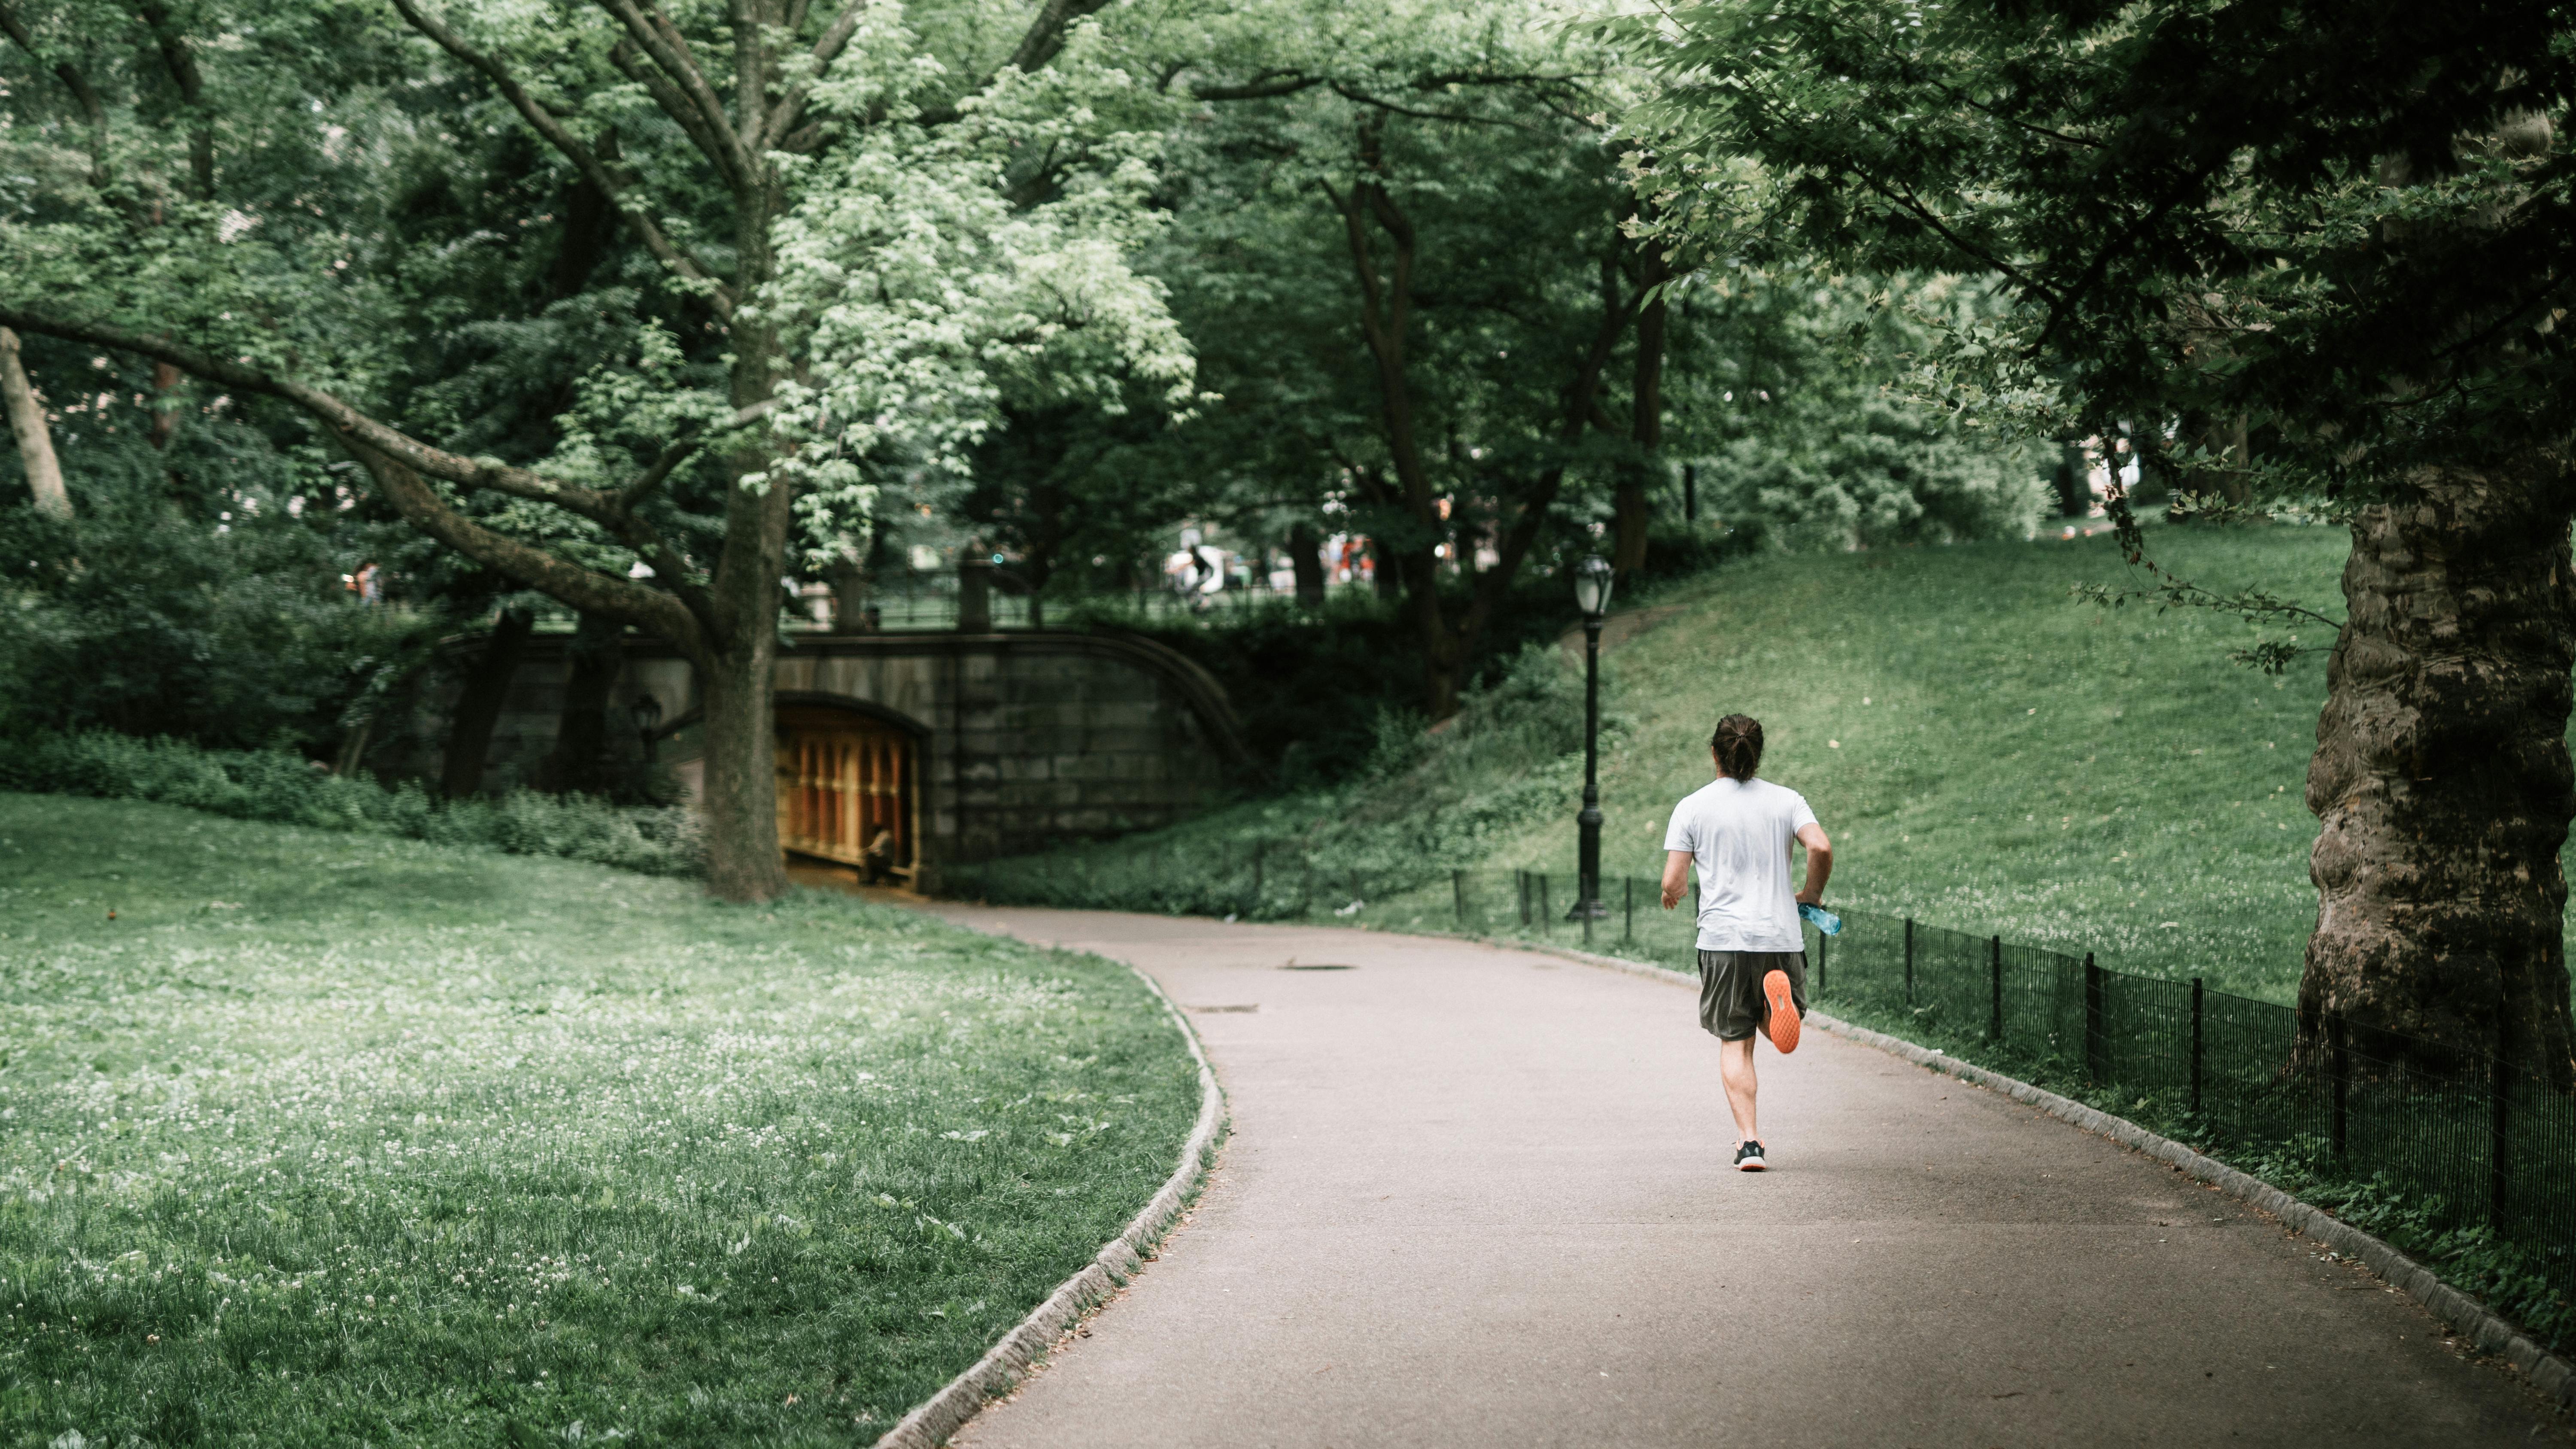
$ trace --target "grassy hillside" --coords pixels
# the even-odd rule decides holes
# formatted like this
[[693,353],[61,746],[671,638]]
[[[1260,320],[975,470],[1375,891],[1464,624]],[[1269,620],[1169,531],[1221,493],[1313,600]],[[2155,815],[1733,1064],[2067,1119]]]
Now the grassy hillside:
[[[2079,605],[2070,586],[2127,575],[2109,538],[1758,560],[1655,601],[1673,614],[1609,655],[1612,702],[1626,729],[1604,762],[1605,871],[1657,871],[1670,803],[1709,779],[1705,740],[1718,715],[1739,710],[1763,720],[1769,744],[1763,774],[1805,793],[1837,843],[1836,898],[1953,927],[2099,954],[2122,968],[2208,976],[2216,986],[2281,1000],[2294,984],[2315,904],[2305,865],[2317,828],[2301,797],[2325,680],[2321,654],[2268,677],[2226,659],[2254,631],[2226,615]],[[2340,529],[2159,530],[2155,554],[2176,573],[2221,589],[2257,584],[2339,614]],[[1537,820],[1495,854],[1499,865],[1563,867],[1571,829]]]
[[0,1444],[411,1445],[865,1443],[975,1358],[1118,1229],[1169,1175],[1197,1108],[1195,1067],[1170,1019],[1135,976],[1112,963],[969,934],[913,913],[810,892],[762,909],[713,904],[696,884],[563,861],[220,818],[168,806],[0,793],[0,1403]]
[[[2268,677],[2227,660],[2255,631],[2227,615],[2084,606],[2069,591],[2077,582],[2123,582],[2129,573],[2108,537],[1747,559],[1637,602],[1633,631],[1605,657],[1605,871],[1651,875],[1660,869],[1664,821],[1673,802],[1710,778],[1704,741],[1719,714],[1742,710],[1764,721],[1770,746],[1763,774],[1805,792],[1838,845],[1832,898],[1960,929],[2085,951],[2123,969],[2208,977],[2213,986],[2280,1001],[2292,995],[2315,905],[2306,865],[2316,827],[2300,796],[2324,688],[2322,655]],[[1303,841],[1319,860],[1570,870],[1580,769],[1567,711],[1580,709],[1579,665],[1551,655],[1453,728],[1426,741],[1386,740],[1378,777],[1344,790],[1257,802],[1093,855],[1151,855],[1186,870],[1257,839]],[[2220,590],[2255,585],[2339,614],[2342,529],[2285,527],[2156,530],[2155,555],[2183,576]]]

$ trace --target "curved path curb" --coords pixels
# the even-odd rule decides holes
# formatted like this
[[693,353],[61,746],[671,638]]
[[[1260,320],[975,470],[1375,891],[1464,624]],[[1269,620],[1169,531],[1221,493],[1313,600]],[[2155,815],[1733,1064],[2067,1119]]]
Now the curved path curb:
[[935,1449],[965,1425],[988,1401],[1008,1391],[1084,1312],[1106,1299],[1138,1272],[1146,1254],[1175,1220],[1203,1176],[1223,1121],[1223,1094],[1193,1026],[1154,979],[1131,965],[1126,967],[1141,980],[1174,1021],[1198,1068],[1201,1102],[1197,1119],[1174,1172],[1142,1211],[1080,1271],[1068,1279],[979,1360],[903,1418],[876,1441],[876,1449]]
[[[2279,1219],[2295,1231],[2362,1263],[2467,1338],[2478,1350],[2504,1359],[2562,1409],[2576,1407],[2576,1365],[2542,1347],[2513,1324],[2381,1239],[2353,1227],[2271,1185],[2136,1124],[2033,1085],[1915,1044],[1811,1010],[1805,1020],[1849,1039],[2001,1093],[2159,1160]],[[1688,974],[1656,965],[1562,948],[1538,948],[1548,954],[1686,985],[1694,981]]]

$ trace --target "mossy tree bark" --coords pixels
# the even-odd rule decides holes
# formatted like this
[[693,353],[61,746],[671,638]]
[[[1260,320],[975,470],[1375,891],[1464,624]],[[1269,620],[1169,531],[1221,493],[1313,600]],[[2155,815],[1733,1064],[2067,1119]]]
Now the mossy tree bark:
[[2321,899],[2300,993],[2306,1049],[2328,1013],[2359,1027],[2435,1044],[2428,1050],[2382,1042],[2368,1054],[2411,1056],[2408,1066],[2450,1076],[2497,1047],[2563,1091],[2576,1085],[2562,926],[2566,887],[2559,856],[2576,802],[2566,735],[2576,654],[2576,570],[2571,570],[2570,523],[2576,512],[2576,479],[2556,452],[2535,452],[2510,467],[2428,469],[2356,518],[2344,583],[2349,612],[2329,664],[2329,690],[2307,783],[2307,802],[2323,823],[2310,868]]

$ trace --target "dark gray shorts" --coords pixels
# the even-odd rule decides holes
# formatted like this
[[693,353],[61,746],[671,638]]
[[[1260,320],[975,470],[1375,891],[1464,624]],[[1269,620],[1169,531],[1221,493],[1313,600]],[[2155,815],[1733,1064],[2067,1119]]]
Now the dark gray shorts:
[[1726,1042],[1749,1039],[1770,1010],[1761,983],[1771,970],[1785,971],[1790,982],[1793,1001],[1802,1020],[1808,1009],[1803,952],[1741,952],[1700,949],[1697,953],[1702,981],[1699,1014],[1703,1027]]

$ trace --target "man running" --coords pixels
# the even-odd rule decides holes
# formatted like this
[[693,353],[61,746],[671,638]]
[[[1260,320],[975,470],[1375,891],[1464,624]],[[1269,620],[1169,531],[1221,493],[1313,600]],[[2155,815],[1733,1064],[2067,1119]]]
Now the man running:
[[[1721,1040],[1721,1076],[1740,1138],[1734,1164],[1742,1171],[1761,1171],[1766,1165],[1757,1125],[1753,1038],[1758,1027],[1783,1054],[1795,1050],[1807,1002],[1798,904],[1818,904],[1832,866],[1830,843],[1802,795],[1757,777],[1764,739],[1760,723],[1740,713],[1720,719],[1710,742],[1717,779],[1680,802],[1670,820],[1661,896],[1664,909],[1673,909],[1687,888],[1687,870],[1695,864],[1700,885],[1697,949],[1701,978],[1700,1021]],[[1805,887],[1793,897],[1789,888],[1788,847],[1792,837],[1807,848]]]

